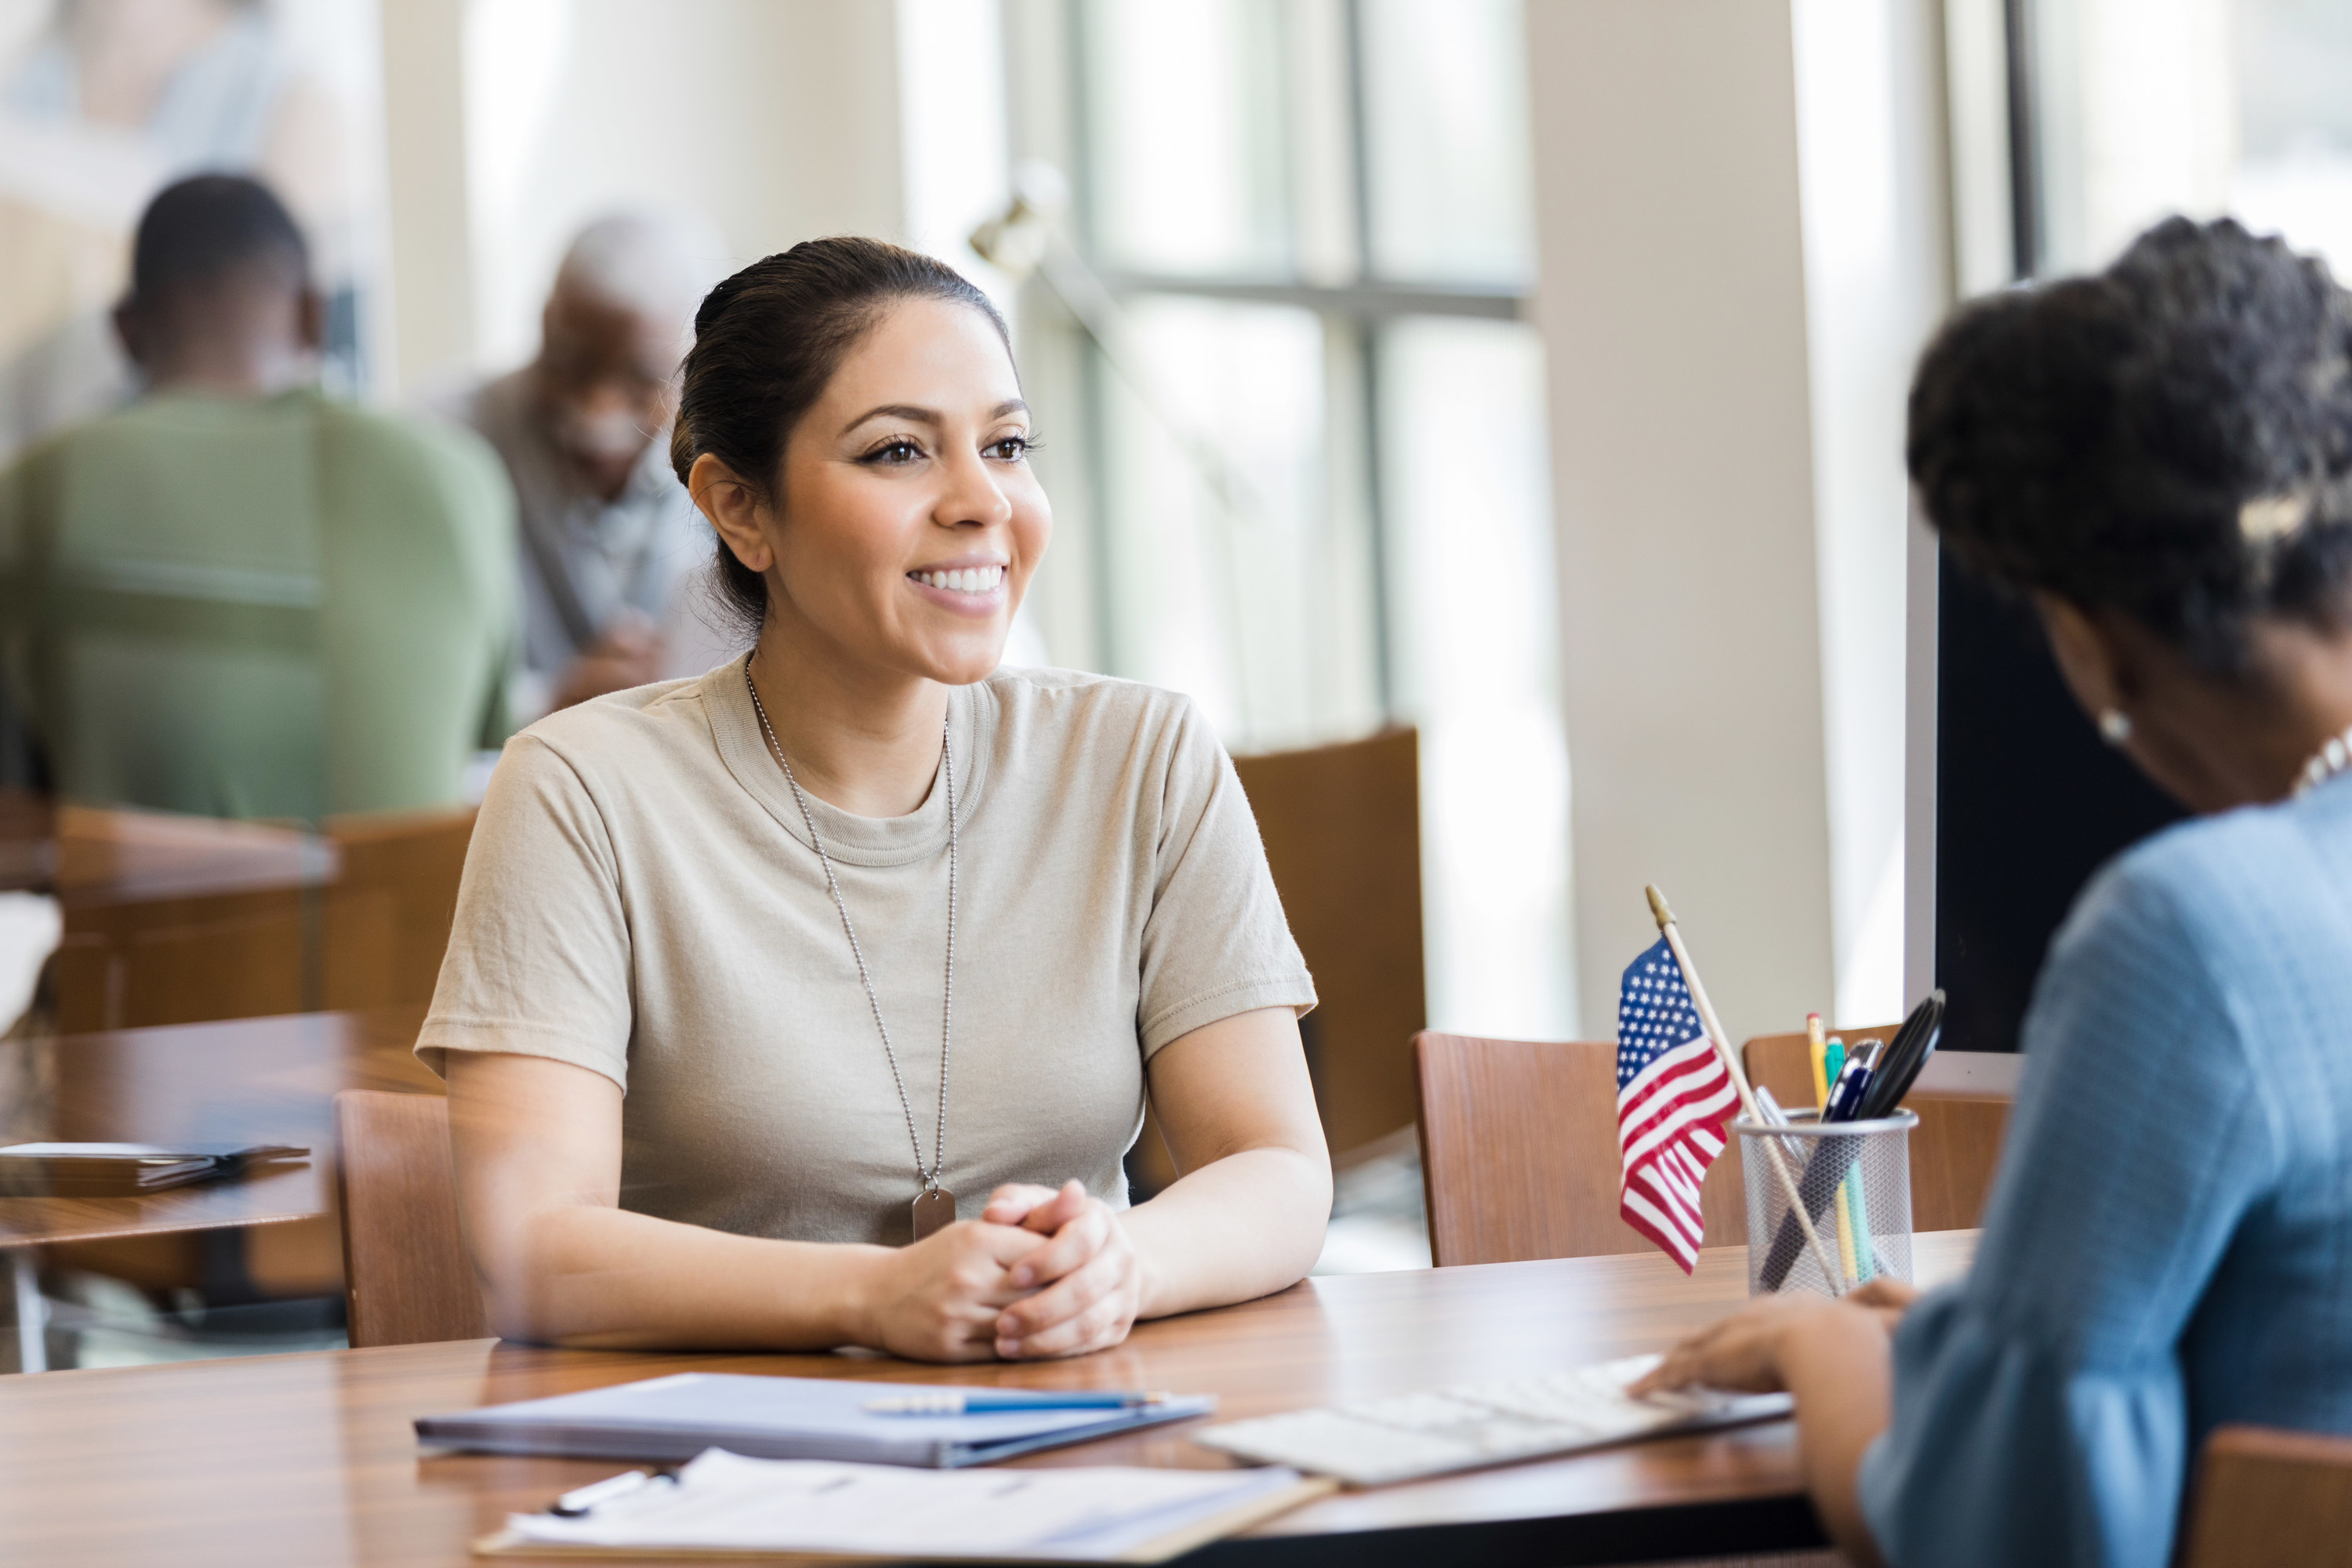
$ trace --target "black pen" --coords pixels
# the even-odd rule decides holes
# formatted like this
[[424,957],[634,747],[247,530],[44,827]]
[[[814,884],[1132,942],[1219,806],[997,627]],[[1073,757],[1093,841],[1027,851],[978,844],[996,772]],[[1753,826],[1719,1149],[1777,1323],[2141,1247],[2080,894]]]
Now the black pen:
[[559,1518],[583,1518],[595,1508],[636,1492],[655,1481],[677,1482],[674,1473],[631,1470],[562,1494],[551,1507],[548,1512]]

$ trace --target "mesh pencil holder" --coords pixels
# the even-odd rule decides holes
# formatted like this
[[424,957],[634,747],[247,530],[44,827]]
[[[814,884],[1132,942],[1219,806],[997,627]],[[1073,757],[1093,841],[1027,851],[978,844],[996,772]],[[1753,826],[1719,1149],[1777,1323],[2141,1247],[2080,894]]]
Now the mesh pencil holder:
[[[1821,1253],[1834,1260],[1848,1289],[1885,1274],[1910,1282],[1914,1277],[1908,1137],[1918,1120],[1914,1112],[1899,1110],[1882,1119],[1821,1124],[1814,1110],[1792,1111],[1789,1126],[1770,1127],[1741,1119],[1730,1126],[1740,1140],[1747,1207],[1749,1291],[1753,1295],[1798,1290],[1833,1295]],[[1775,1161],[1774,1154],[1804,1199],[1820,1250],[1805,1237]]]

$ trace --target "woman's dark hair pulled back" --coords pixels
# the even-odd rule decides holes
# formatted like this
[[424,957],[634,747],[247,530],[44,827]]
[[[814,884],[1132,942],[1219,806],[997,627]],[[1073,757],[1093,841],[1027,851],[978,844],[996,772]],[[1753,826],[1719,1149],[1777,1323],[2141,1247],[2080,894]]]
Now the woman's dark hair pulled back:
[[2352,302],[2322,264],[2227,220],[2200,225],[2175,217],[2148,231],[2104,273],[1995,295],[1958,310],[1925,353],[1910,393],[1907,461],[1926,513],[1963,566],[2013,592],[2038,591],[2133,617],[2211,674],[2235,678],[2249,673],[2251,623],[2273,616],[2330,630],[2352,626]]
[[[671,463],[682,485],[701,455],[712,454],[772,505],[779,496],[782,458],[791,435],[848,354],[894,303],[932,298],[966,304],[984,314],[1012,351],[1006,324],[987,296],[953,268],[921,253],[867,237],[838,237],[808,241],[755,262],[719,283],[703,300],[695,318],[695,342],[684,361],[680,396],[671,440]],[[755,638],[768,610],[763,577],[743,565],[721,541],[712,567],[721,599],[741,630]]]

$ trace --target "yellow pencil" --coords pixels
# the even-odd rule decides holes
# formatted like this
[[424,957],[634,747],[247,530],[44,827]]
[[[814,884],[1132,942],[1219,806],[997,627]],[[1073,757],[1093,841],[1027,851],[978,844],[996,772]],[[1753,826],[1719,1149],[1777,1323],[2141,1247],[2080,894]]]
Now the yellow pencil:
[[1826,1113],[1829,1087],[1826,1070],[1825,1055],[1826,1044],[1822,1022],[1820,1014],[1813,1013],[1807,1016],[1807,1029],[1809,1039],[1809,1057],[1813,1085],[1815,1089],[1817,1109]]

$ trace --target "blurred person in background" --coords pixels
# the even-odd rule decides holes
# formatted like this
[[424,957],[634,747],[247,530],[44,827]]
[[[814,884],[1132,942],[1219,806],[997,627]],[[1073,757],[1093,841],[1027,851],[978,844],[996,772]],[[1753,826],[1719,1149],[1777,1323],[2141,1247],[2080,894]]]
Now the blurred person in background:
[[142,216],[134,242],[131,289],[115,320],[143,390],[130,407],[60,432],[0,475],[0,660],[63,798],[228,817],[296,818],[456,803],[473,751],[502,742],[514,637],[513,503],[493,454],[467,436],[325,398],[314,384],[322,312],[299,229],[269,190],[245,177],[208,174],[167,187]]
[[347,384],[358,373],[358,300],[354,250],[352,88],[322,56],[360,23],[341,5],[261,0],[35,0],[47,18],[21,34],[1,15],[0,58],[0,461],[64,425],[122,405],[137,394],[137,380],[107,316],[123,289],[131,234],[148,202],[168,183],[197,173],[242,172],[264,180],[292,209],[312,247],[312,276],[330,300],[327,337],[331,373]]
[[667,433],[674,411],[676,378],[700,298],[717,275],[720,244],[706,226],[678,216],[625,212],[595,220],[576,237],[561,263],[542,316],[542,346],[532,363],[475,389],[446,410],[489,442],[505,463],[519,501],[522,652],[511,700],[518,721],[673,676],[699,673],[730,653],[696,611],[713,540],[667,464]]

